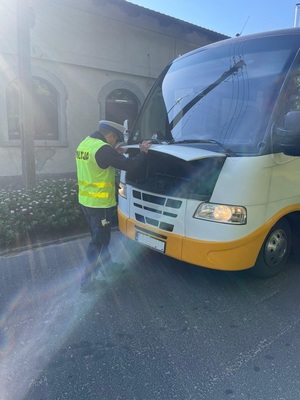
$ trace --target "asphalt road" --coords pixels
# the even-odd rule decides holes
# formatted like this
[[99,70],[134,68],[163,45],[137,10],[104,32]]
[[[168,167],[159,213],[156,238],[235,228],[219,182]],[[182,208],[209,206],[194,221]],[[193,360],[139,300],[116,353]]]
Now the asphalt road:
[[97,293],[81,294],[79,289],[80,273],[88,238],[57,244],[0,257],[1,290],[0,339],[0,400],[60,400],[64,399],[101,400],[219,400],[227,399],[282,400],[298,400],[300,396],[300,278],[299,257],[294,256],[285,272],[270,280],[258,279],[245,272],[228,273],[198,268],[163,256],[141,247],[125,238],[118,232],[114,232],[111,247],[117,261],[123,261],[127,267],[122,274],[108,281],[107,287]]

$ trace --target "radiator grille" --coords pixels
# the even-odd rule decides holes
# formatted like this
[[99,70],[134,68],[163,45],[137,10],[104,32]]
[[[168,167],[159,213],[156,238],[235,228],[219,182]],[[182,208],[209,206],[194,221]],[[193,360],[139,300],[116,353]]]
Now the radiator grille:
[[177,218],[183,203],[182,201],[164,196],[158,196],[134,189],[132,192],[132,195],[134,199],[133,206],[134,204],[134,215],[136,220],[142,223],[150,225],[158,228],[165,231],[173,232],[174,228],[175,220]]

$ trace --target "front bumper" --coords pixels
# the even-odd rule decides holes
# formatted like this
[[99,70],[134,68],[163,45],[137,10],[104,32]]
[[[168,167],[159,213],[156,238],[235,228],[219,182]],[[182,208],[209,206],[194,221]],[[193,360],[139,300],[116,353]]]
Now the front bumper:
[[248,269],[254,266],[259,252],[269,228],[262,229],[251,234],[241,239],[228,242],[215,242],[199,240],[181,236],[153,228],[133,220],[127,217],[118,209],[119,227],[120,231],[126,236],[132,240],[136,240],[136,233],[139,232],[156,240],[165,242],[164,250],[164,254],[179,260],[196,265],[208,268],[220,270],[233,271]]

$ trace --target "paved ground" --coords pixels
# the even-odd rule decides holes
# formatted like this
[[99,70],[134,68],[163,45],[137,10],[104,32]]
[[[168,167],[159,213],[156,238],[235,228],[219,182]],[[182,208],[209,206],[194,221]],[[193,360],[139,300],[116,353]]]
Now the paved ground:
[[297,258],[292,259],[286,271],[271,280],[261,280],[244,273],[227,273],[198,268],[141,248],[115,231],[113,235],[112,248],[117,260],[126,262],[125,272],[109,280],[105,289],[93,294],[81,294],[79,290],[80,275],[88,238],[82,238],[0,257],[1,318],[0,323],[0,400],[58,400],[62,399],[105,400],[221,400],[225,399],[284,400],[298,400],[300,390],[300,311],[300,271]]

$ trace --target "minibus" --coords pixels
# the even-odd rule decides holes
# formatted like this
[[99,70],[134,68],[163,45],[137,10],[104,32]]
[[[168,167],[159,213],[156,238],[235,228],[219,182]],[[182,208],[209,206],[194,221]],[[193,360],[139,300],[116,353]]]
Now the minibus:
[[133,157],[139,150],[139,142],[150,138],[152,144],[142,167],[130,172],[121,171],[118,201],[119,230],[129,238],[149,248],[184,262],[207,268],[228,271],[235,271],[249,269],[258,276],[267,278],[278,274],[285,266],[292,248],[297,245],[297,235],[300,226],[300,27],[231,38],[203,47],[179,57],[169,64],[158,78],[149,93],[136,120],[130,129],[127,146],[128,157]]

